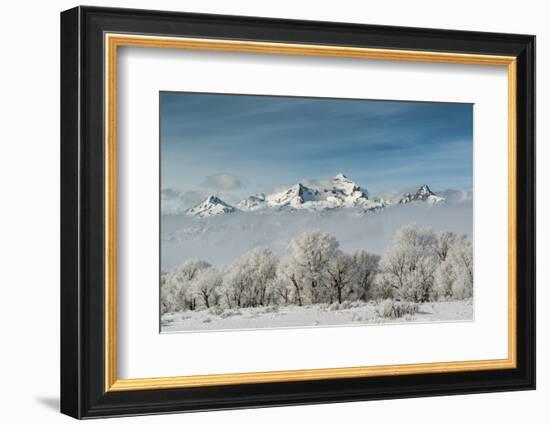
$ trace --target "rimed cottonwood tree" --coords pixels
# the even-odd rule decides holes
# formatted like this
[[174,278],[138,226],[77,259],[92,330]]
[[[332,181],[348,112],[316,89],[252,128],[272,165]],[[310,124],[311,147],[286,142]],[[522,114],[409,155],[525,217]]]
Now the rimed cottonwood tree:
[[291,268],[291,274],[298,283],[297,287],[302,289],[301,298],[303,303],[311,303],[313,304],[324,301],[324,296],[327,289],[326,283],[328,263],[331,259],[339,254],[339,244],[335,237],[328,233],[315,230],[317,231],[309,231],[292,240],[291,245],[291,254],[289,262],[286,266]]
[[335,299],[340,305],[344,299],[350,299],[350,295],[354,293],[354,284],[357,280],[358,275],[352,257],[341,252],[337,252],[333,257],[329,259],[326,270],[328,275],[327,284],[329,291],[329,297],[328,302],[332,303]]
[[380,260],[380,256],[373,254],[371,254],[363,250],[359,250],[352,254],[352,266],[356,272],[355,284],[356,298],[365,301],[374,297],[373,291],[372,289],[375,277],[378,271]]
[[435,277],[435,286],[438,294],[441,299],[465,299],[473,296],[473,252],[471,243],[464,235],[455,238],[448,251],[448,254],[445,259],[440,265]]
[[167,311],[172,311],[189,309],[193,310],[196,306],[196,296],[192,289],[192,284],[201,272],[210,267],[210,264],[204,261],[196,260],[188,260],[182,265],[176,267],[167,272],[164,278],[165,282],[161,287],[161,307]]
[[437,235],[432,229],[420,228],[414,224],[402,227],[397,231],[392,245],[383,258],[380,264],[380,272],[377,277],[377,282],[380,294],[384,297],[419,302],[425,302],[434,298],[433,289],[435,273],[439,264],[437,251],[438,241]]
[[219,293],[219,289],[223,282],[223,269],[211,267],[204,270],[200,273],[198,275],[193,282],[192,289],[199,298],[202,304],[207,308],[211,307],[218,304],[220,296]]
[[266,305],[269,301],[272,294],[272,286],[276,276],[277,264],[277,259],[269,249],[258,247],[247,253],[231,264],[223,280],[222,291],[224,300],[228,308],[239,307],[252,307],[262,305]]

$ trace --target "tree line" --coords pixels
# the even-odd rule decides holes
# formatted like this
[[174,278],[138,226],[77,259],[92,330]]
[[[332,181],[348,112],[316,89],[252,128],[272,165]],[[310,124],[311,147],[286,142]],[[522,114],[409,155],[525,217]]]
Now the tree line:
[[201,260],[190,260],[179,266],[161,273],[161,313],[187,310],[206,309],[216,306],[229,309],[274,305],[302,305],[324,303],[341,303],[345,301],[366,301],[387,299],[417,302],[470,298],[473,294],[473,258],[472,245],[465,235],[458,235],[452,232],[437,232],[429,228],[420,228],[415,225],[408,225],[398,229],[390,247],[383,257],[361,250],[349,254],[342,251],[336,238],[331,234],[320,231],[307,231],[290,242],[290,255],[279,258],[266,248],[258,247],[246,253],[227,266],[218,267]]

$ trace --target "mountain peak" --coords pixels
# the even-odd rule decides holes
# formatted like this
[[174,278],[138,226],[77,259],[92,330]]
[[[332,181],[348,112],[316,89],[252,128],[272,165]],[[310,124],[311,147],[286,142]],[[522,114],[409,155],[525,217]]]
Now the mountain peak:
[[428,185],[427,184],[423,184],[418,190],[417,193],[418,195],[422,195],[426,196],[431,195],[435,195],[430,189]]
[[362,208],[367,210],[379,207],[379,203],[369,201],[367,191],[362,189],[357,184],[342,173],[339,173],[331,179],[329,184],[322,189],[311,188],[299,182],[291,186],[284,190],[273,193],[262,199],[251,199],[250,197],[240,202],[237,206],[240,209],[250,211],[268,207],[282,209],[297,209],[322,210],[339,208],[356,207]]
[[268,206],[280,208],[284,207],[299,208],[303,203],[319,200],[320,193],[316,189],[312,189],[299,182],[287,189],[270,195],[265,198],[268,204]]
[[355,199],[363,198],[368,200],[368,192],[362,189],[359,185],[342,173],[338,173],[337,175],[333,177],[331,182],[332,186],[330,191],[336,195],[339,191],[341,195],[347,197],[351,197]]
[[348,180],[348,177],[342,173],[339,173],[335,175],[332,180]]
[[239,209],[243,211],[255,211],[266,207],[265,202],[267,196],[263,193],[256,193],[258,194],[248,196],[248,197],[240,201],[236,206]]
[[205,199],[204,203],[220,204],[224,204],[224,203],[221,199],[214,195],[210,195]]
[[415,201],[425,201],[433,204],[445,201],[445,198],[438,196],[433,192],[431,190],[427,184],[422,184],[419,188],[414,195],[408,192],[404,194],[402,198],[399,201],[400,204],[403,204]]
[[209,195],[205,200],[191,208],[186,211],[186,214],[189,215],[202,218],[227,213],[231,213],[235,211],[234,207],[228,204],[215,195]]

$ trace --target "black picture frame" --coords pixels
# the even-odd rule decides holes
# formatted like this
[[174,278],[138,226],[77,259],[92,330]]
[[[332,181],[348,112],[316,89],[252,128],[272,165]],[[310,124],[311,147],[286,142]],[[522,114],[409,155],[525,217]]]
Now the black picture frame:
[[[61,12],[61,412],[76,418],[82,418],[322,403],[535,389],[535,37],[530,35],[488,33],[230,16],[89,7],[78,7]],[[104,291],[104,154],[104,36],[106,32],[130,33],[305,44],[513,56],[517,58],[517,349],[517,367],[512,369],[288,382],[111,392],[105,392]]]

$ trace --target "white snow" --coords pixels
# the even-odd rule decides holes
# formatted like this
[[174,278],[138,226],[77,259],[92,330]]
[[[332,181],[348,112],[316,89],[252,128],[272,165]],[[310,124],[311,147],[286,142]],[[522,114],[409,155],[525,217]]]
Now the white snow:
[[236,206],[238,210],[245,211],[256,211],[263,208],[267,208],[266,200],[266,196],[263,192],[258,194],[252,195],[245,199],[239,202]]
[[216,196],[208,196],[204,201],[189,209],[186,212],[187,215],[203,218],[205,217],[209,217],[231,212],[234,212],[234,207],[224,202]]
[[418,189],[414,195],[408,192],[403,195],[399,202],[400,204],[404,204],[417,201],[422,201],[426,202],[430,204],[436,204],[440,203],[445,202],[445,198],[437,195],[431,191],[428,185],[424,184]]
[[284,191],[272,194],[266,197],[266,202],[269,207],[274,208],[281,208],[288,207],[296,209],[307,208],[312,203],[323,200],[319,191],[306,187],[299,182],[288,189],[284,190]]
[[302,306],[291,305],[287,306],[272,306],[223,310],[215,308],[198,311],[188,311],[164,314],[161,318],[161,332],[178,332],[274,328],[343,326],[411,322],[417,323],[436,322],[450,322],[469,321],[473,320],[473,308],[472,299],[463,301],[434,302],[419,304],[419,311],[415,314],[394,319],[382,317],[383,303],[367,302],[355,302],[339,305],[318,304]]
[[373,201],[368,199],[368,192],[343,174],[339,173],[330,180],[329,184],[320,189],[308,187],[301,183],[298,183],[288,189],[269,195],[265,199],[265,203],[266,207],[278,209],[288,208],[293,209],[302,209],[312,211],[317,211],[341,208],[348,208],[357,207],[367,210],[381,208],[385,205],[380,201]]
[[[233,212],[237,210],[245,212],[254,212],[268,209],[273,210],[294,210],[321,211],[345,208],[356,208],[365,212],[379,210],[394,205],[392,201],[383,198],[369,199],[367,190],[361,187],[342,173],[338,173],[328,183],[319,188],[309,187],[300,182],[286,189],[275,192],[268,195],[261,193],[249,196],[237,203],[235,207],[212,195],[191,208],[184,210],[185,214],[201,218],[205,218]],[[428,185],[423,185],[413,194],[407,192],[401,196],[397,204],[405,204],[418,201],[422,201],[428,204],[436,204],[445,202],[445,198],[437,195],[429,189]],[[163,216],[177,214],[177,206],[168,199],[162,199],[162,210]]]

